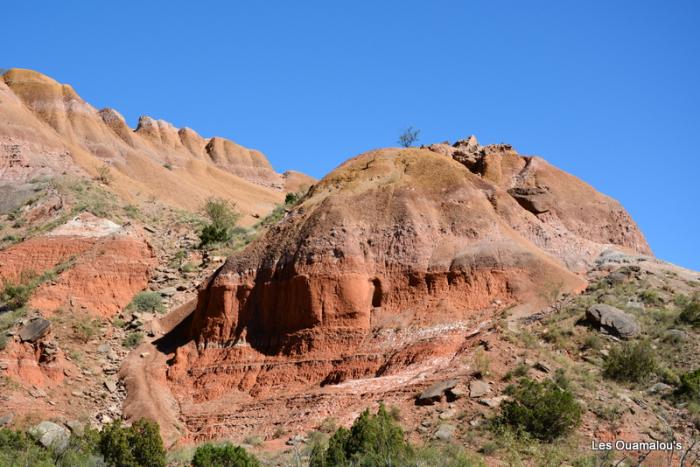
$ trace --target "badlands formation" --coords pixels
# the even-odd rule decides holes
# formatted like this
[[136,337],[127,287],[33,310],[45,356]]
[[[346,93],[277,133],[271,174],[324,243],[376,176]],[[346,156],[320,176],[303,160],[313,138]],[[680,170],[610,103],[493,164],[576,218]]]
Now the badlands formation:
[[[349,426],[361,411],[383,404],[392,408],[411,441],[448,440],[482,452],[488,464],[499,464],[507,453],[486,429],[515,374],[541,380],[565,374],[586,409],[576,438],[581,446],[593,439],[692,439],[695,424],[689,411],[668,397],[677,375],[700,367],[695,331],[676,319],[687,302],[700,291],[700,275],[655,259],[642,233],[619,203],[538,157],[521,156],[508,144],[481,146],[475,138],[414,148],[373,150],[347,161],[319,181],[298,172],[276,173],[263,154],[219,137],[205,139],[189,128],[177,129],[164,121],[141,117],[133,130],[115,109],[94,109],[70,87],[34,71],[12,69],[0,78],[0,278],[4,287],[0,309],[0,424],[24,428],[39,419],[102,426],[116,419],[154,418],[168,447],[173,449],[217,438],[247,444],[272,465],[287,465],[330,425]],[[652,341],[665,372],[651,389],[626,385],[602,377],[603,362],[623,339]],[[213,196],[235,204],[242,217],[230,241],[211,247],[201,246],[202,205]],[[146,311],[133,307],[144,293],[159,304]]]
[[176,208],[198,210],[207,197],[216,195],[234,201],[248,223],[252,223],[252,215],[263,215],[284,198],[285,192],[296,192],[300,186],[310,184],[311,178],[297,172],[276,173],[261,152],[246,148],[224,138],[216,137],[205,139],[189,128],[178,129],[167,122],[142,116],[133,131],[116,110],[108,108],[97,110],[83,100],[69,85],[61,84],[46,76],[32,70],[12,69],[3,74],[0,85],[0,193],[29,198],[34,180],[69,175],[95,176],[104,166],[111,168],[112,189],[122,198],[130,202],[154,198]]
[[506,145],[482,147],[472,138],[452,146],[442,144],[419,149],[386,149],[370,152],[349,160],[316,184],[291,213],[243,251],[234,255],[200,287],[194,311],[178,328],[172,343],[175,355],[166,372],[172,390],[179,402],[188,435],[197,440],[213,437],[248,434],[251,429],[270,437],[276,429],[306,430],[330,416],[351,421],[369,402],[385,401],[400,405],[412,404],[415,393],[432,381],[468,374],[469,367],[458,363],[478,343],[464,337],[487,326],[506,309],[523,316],[547,305],[543,299],[553,287],[563,292],[579,292],[587,286],[584,274],[604,250],[612,249],[649,255],[650,249],[633,221],[618,203],[538,158],[522,157]]

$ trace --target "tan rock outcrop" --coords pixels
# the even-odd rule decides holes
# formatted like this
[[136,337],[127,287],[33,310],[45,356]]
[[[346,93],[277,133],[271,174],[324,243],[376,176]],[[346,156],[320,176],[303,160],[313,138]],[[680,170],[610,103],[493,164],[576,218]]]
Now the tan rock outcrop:
[[244,216],[242,222],[249,225],[256,221],[253,215],[264,215],[285,198],[285,178],[276,172],[261,152],[246,148],[224,138],[203,138],[189,128],[178,129],[166,121],[141,116],[135,131],[131,129],[121,115],[114,109],[95,110],[70,87],[32,70],[10,69],[0,78],[0,118],[4,121],[0,128],[0,194],[22,192],[27,182],[41,178],[52,178],[65,175],[96,176],[99,167],[107,164],[114,176],[109,188],[130,203],[139,195],[143,200],[152,197],[179,208],[198,211],[208,197],[217,196],[233,200]]

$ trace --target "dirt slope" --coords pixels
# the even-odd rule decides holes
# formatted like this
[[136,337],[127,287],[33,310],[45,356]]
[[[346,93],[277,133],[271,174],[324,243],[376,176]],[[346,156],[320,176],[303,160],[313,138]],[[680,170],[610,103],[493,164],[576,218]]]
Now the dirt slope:
[[[264,215],[290,191],[295,191],[299,184],[297,176],[286,188],[287,177],[275,172],[263,154],[243,147],[224,138],[205,139],[189,128],[178,129],[164,121],[142,116],[135,131],[129,128],[121,115],[114,109],[97,110],[84,101],[69,85],[61,84],[44,75],[30,70],[12,69],[3,74],[0,84],[0,191],[19,198],[14,205],[21,205],[28,183],[41,177],[50,178],[66,174],[96,176],[100,167],[107,166],[113,179],[110,187],[126,201],[146,200],[153,197],[176,207],[192,211],[199,209],[206,198],[215,195],[235,201],[245,217],[244,223],[253,223],[252,215]],[[7,211],[17,206],[6,206]]]

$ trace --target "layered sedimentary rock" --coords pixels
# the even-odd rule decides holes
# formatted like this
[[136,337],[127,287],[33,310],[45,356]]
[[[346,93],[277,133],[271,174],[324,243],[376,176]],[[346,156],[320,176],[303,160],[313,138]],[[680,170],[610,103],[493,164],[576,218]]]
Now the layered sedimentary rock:
[[221,412],[212,420],[214,406],[235,418],[250,412],[255,404],[281,404],[321,387],[404,374],[455,355],[464,341],[459,334],[509,307],[536,307],[554,290],[574,291],[586,286],[578,272],[586,269],[604,249],[612,247],[647,253],[649,248],[633,222],[614,200],[598,193],[584,183],[538,159],[521,157],[507,146],[481,147],[473,140],[467,159],[456,153],[464,148],[440,145],[425,149],[377,150],[351,159],[320,181],[287,217],[244,251],[229,258],[225,265],[201,287],[198,302],[184,333],[190,342],[179,347],[168,374],[192,430],[203,438],[216,436],[216,429],[206,425],[225,423]]
[[448,156],[461,163],[471,171],[507,193],[523,209],[513,210],[512,202],[495,206],[500,215],[504,217],[512,227],[539,247],[562,260],[568,268],[580,272],[586,269],[601,250],[600,245],[616,245],[645,254],[652,254],[649,246],[633,220],[620,204],[574,176],[553,166],[540,157],[520,156],[510,145],[504,144],[480,146],[475,137],[471,136],[452,145],[438,144],[430,145],[426,149]]
[[54,272],[53,277],[41,284],[33,294],[29,303],[30,307],[49,315],[60,309],[80,312],[95,316],[110,317],[125,307],[137,293],[146,287],[151,269],[155,266],[155,257],[145,239],[135,232],[103,219],[84,213],[45,235],[35,237],[0,251],[0,282],[13,284],[28,283],[33,278],[50,271]]
[[83,100],[71,86],[59,83],[46,76],[32,70],[12,69],[1,76],[0,84],[0,194],[6,192],[21,201],[23,191],[31,189],[25,185],[33,180],[67,175],[95,175],[99,167],[108,165],[113,173],[112,190],[129,201],[138,193],[156,198],[185,209],[199,209],[206,198],[215,195],[234,200],[244,215],[262,215],[283,199],[286,192],[294,190],[294,182],[288,188],[285,176],[276,172],[261,152],[246,148],[224,138],[217,137],[205,139],[189,128],[179,129],[165,121],[143,116],[132,130],[118,111],[108,108],[99,111]]

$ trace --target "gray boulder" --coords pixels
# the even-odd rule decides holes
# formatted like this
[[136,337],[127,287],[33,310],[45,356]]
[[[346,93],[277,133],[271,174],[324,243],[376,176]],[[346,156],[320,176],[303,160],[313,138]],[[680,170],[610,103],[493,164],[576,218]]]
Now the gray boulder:
[[458,381],[454,379],[443,381],[434,384],[421,393],[416,400],[416,404],[421,405],[431,405],[442,400],[443,394],[447,391],[455,387],[458,383]]
[[29,429],[30,435],[36,439],[41,444],[45,447],[53,450],[58,453],[63,453],[69,445],[70,433],[68,429],[55,423],[48,421],[44,421]]
[[37,316],[28,322],[19,330],[19,336],[23,342],[34,342],[42,338],[50,331],[51,325],[50,321]]
[[2,427],[10,424],[14,418],[14,414],[12,413],[8,413],[0,417],[0,427]]
[[442,441],[450,441],[454,435],[456,428],[454,425],[448,424],[441,424],[435,434],[435,438]]
[[78,436],[83,436],[85,429],[85,425],[81,422],[77,420],[70,420],[66,422],[66,426],[69,428],[72,433]]
[[604,304],[595,304],[588,308],[586,312],[586,317],[594,326],[598,328],[625,339],[631,338],[640,334],[641,328],[634,317],[617,308]]
[[484,396],[490,392],[491,390],[490,386],[486,383],[480,380],[472,380],[469,384],[469,394],[471,398],[479,398]]
[[452,401],[460,399],[468,396],[469,392],[468,388],[462,383],[460,383],[455,386],[451,388],[447,389],[445,393],[448,401]]

